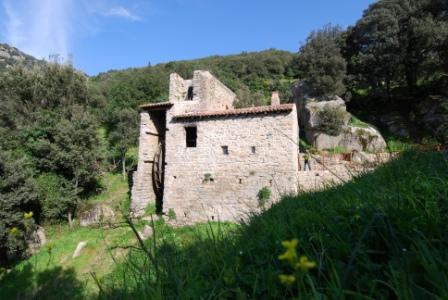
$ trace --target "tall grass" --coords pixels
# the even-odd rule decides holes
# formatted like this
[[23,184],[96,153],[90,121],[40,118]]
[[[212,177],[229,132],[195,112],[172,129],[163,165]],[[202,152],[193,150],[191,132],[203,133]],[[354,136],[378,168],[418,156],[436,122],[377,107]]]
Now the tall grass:
[[[448,161],[442,153],[408,153],[371,173],[356,178],[350,183],[324,191],[287,197],[260,215],[252,217],[248,223],[235,228],[218,223],[183,228],[184,233],[179,235],[179,231],[167,228],[157,231],[147,245],[157,261],[154,266],[140,249],[131,251],[126,261],[118,265],[115,271],[101,283],[102,289],[101,297],[106,299],[266,299],[298,298],[303,299],[337,299],[346,298],[369,299],[448,299]],[[292,270],[277,258],[284,250],[280,242],[293,238],[299,239],[298,252],[316,262],[316,268],[310,270],[289,287],[280,283],[278,276]]]

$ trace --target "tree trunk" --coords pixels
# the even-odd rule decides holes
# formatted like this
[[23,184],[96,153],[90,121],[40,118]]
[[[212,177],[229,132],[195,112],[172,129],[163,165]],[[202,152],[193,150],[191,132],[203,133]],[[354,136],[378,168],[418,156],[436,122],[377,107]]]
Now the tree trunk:
[[125,155],[123,155],[122,160],[122,172],[123,178],[125,181],[126,177],[126,159]]
[[68,214],[68,221],[70,229],[74,228],[73,227],[72,213],[70,211]]

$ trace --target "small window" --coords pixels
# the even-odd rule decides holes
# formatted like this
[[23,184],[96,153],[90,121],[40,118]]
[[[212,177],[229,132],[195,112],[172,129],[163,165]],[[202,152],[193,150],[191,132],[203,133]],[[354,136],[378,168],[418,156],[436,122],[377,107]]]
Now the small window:
[[197,127],[185,127],[186,135],[186,147],[196,147],[197,143]]
[[222,146],[222,150],[224,155],[228,155],[229,153],[228,146]]
[[191,85],[188,89],[187,94],[187,100],[193,100],[193,88]]
[[251,153],[254,154],[256,153],[256,148],[257,147],[253,146],[251,148]]

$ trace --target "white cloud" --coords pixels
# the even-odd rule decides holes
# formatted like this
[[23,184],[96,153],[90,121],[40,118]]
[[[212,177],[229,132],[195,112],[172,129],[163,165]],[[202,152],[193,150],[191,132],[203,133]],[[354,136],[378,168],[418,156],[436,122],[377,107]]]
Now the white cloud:
[[5,33],[1,37],[7,40],[6,42],[17,48],[38,58],[47,58],[51,54],[59,54],[64,57],[68,56],[72,49],[75,37],[78,33],[82,35],[86,32],[95,33],[102,27],[103,23],[98,20],[98,16],[107,17],[116,17],[125,19],[129,21],[140,21],[143,19],[123,6],[117,5],[108,0],[0,0],[3,5],[0,4],[0,9],[3,8],[6,16],[6,20],[0,20],[0,25],[5,28]]
[[117,17],[118,17],[127,19],[133,21],[140,21],[141,19],[140,17],[132,13],[127,9],[123,7],[119,6],[120,7],[115,7],[111,8],[103,14],[106,16]]
[[69,38],[71,27],[70,13],[73,4],[73,0],[42,0],[38,1],[32,0],[5,0],[3,3],[7,18],[5,26],[6,28],[6,38],[8,43],[22,50],[39,58],[48,57],[49,54],[57,53],[66,56],[69,48]]

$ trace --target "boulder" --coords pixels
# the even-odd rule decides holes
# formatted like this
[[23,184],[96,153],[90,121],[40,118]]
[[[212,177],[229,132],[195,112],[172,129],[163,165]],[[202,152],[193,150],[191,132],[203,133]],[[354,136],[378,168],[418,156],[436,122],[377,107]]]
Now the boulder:
[[73,254],[72,258],[75,258],[80,256],[83,249],[87,244],[87,242],[86,241],[83,241],[79,242]]
[[103,204],[99,204],[92,207],[80,213],[80,225],[83,226],[99,225],[99,224],[111,222],[115,221],[115,214],[111,207],[108,206]]
[[333,136],[320,132],[316,130],[306,130],[305,132],[306,138],[315,148],[321,150],[328,149],[332,149],[338,146],[340,142],[342,139],[343,135]]
[[370,127],[361,127],[349,126],[343,131],[342,138],[338,145],[348,150],[352,150],[374,152],[380,152],[386,148],[386,143],[384,139],[377,129]]
[[153,235],[153,228],[151,226],[145,225],[143,230],[142,232],[138,231],[138,233],[139,237],[143,240],[146,240]]
[[36,228],[32,233],[27,241],[28,248],[30,253],[33,254],[37,252],[42,246],[46,244],[46,236],[44,228],[40,226],[36,226]]
[[352,126],[347,126],[343,129],[343,133],[337,136],[333,136],[314,130],[305,130],[307,140],[310,141],[315,148],[320,150],[329,149],[340,147],[350,151],[356,150],[357,151],[380,152],[386,148],[386,142],[377,129],[370,127],[363,128]]

